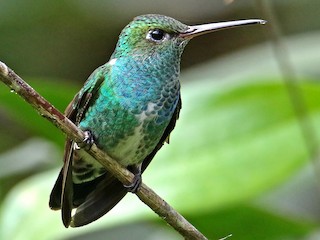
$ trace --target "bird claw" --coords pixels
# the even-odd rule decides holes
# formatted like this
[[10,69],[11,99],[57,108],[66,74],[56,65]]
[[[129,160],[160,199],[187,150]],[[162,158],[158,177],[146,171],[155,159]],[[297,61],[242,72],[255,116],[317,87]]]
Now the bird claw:
[[77,150],[81,149],[90,150],[92,145],[94,144],[94,138],[92,133],[88,130],[84,131],[84,136],[85,136],[82,142],[78,143],[75,143],[75,149]]
[[123,186],[127,189],[128,192],[136,193],[138,189],[141,185],[142,181],[142,178],[141,173],[137,173],[136,175],[135,173],[133,180],[130,184],[126,185]]

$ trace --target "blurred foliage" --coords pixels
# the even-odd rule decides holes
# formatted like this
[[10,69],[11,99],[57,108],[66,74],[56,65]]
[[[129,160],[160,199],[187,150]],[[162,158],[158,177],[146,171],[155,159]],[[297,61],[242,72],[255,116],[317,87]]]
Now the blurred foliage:
[[[272,44],[259,44],[268,34],[264,27],[247,27],[213,34],[193,40],[183,56],[182,88],[183,108],[176,128],[171,137],[171,143],[161,150],[144,175],[144,181],[211,239],[218,239],[232,234],[232,239],[319,239],[320,210],[317,178],[319,174],[317,168],[313,169],[300,128],[277,65],[270,51]],[[107,61],[112,51],[120,31],[134,16],[145,13],[159,13],[169,15],[190,24],[232,19],[261,17],[254,1],[217,1],[205,0],[200,3],[193,1],[151,1],[139,0],[134,2],[122,1],[37,1],[14,0],[0,2],[0,59],[11,67],[46,98],[62,111],[93,69]],[[51,211],[48,207],[48,197],[60,167],[64,136],[16,95],[0,83],[0,204],[0,239],[106,239],[176,239],[182,238],[168,227],[132,195],[128,195],[120,204],[104,217],[91,225],[77,229],[64,229],[60,219],[60,213]],[[299,77],[297,86],[308,112],[304,119],[309,119],[315,136],[320,142],[320,109],[319,60],[320,23],[313,17],[319,15],[319,1],[274,1],[274,13],[279,17],[280,27],[287,36],[286,42],[294,69]]]
[[[156,186],[157,191],[180,211],[194,219],[209,237],[216,238],[233,233],[238,235],[237,239],[245,238],[247,231],[243,230],[244,225],[238,230],[231,224],[224,230],[206,224],[224,221],[231,221],[240,217],[250,219],[255,218],[268,222],[267,226],[262,225],[254,229],[249,228],[251,232],[248,236],[262,236],[267,231],[272,230],[273,234],[260,239],[269,239],[285,235],[300,236],[313,229],[313,225],[297,222],[254,210],[250,207],[242,209],[241,203],[266,191],[284,181],[307,163],[307,156],[302,138],[285,89],[280,81],[264,81],[259,83],[251,82],[234,86],[227,85],[222,88],[208,88],[208,83],[187,84],[184,88],[184,102],[187,109],[182,113],[179,124],[172,137],[172,144],[161,151],[145,176],[145,181],[152,186]],[[26,180],[13,189],[3,203],[0,224],[4,239],[24,239],[28,234],[28,239],[54,239],[63,233],[60,220],[57,214],[48,215],[47,200],[51,185],[58,169]],[[320,92],[320,86],[312,81],[305,81],[300,87],[306,98],[310,113],[309,117],[320,122],[320,104],[315,104]],[[135,209],[134,213],[144,212],[141,216],[145,216],[144,206],[140,204],[139,208],[132,208],[132,204],[128,203],[121,206],[121,215],[117,216],[122,220],[136,218],[131,209]],[[30,221],[36,217],[42,223],[36,224],[30,232]],[[27,153],[29,158],[42,154],[38,151]],[[44,121],[38,116],[32,122],[37,125]],[[221,210],[230,208],[225,214],[229,217],[221,218]],[[5,165],[1,167],[4,173],[10,165]],[[185,139],[192,139],[186,148]],[[25,122],[34,114],[29,111],[30,117],[26,115]],[[288,231],[292,225],[298,225],[292,231]],[[34,142],[34,148],[39,147],[40,143]],[[50,226],[50,231],[44,231],[45,226]],[[9,109],[12,102],[8,101],[6,105]],[[279,228],[279,221],[283,226]],[[64,89],[68,89],[67,84]],[[52,129],[52,134],[56,131]],[[235,208],[230,206],[239,206]]]

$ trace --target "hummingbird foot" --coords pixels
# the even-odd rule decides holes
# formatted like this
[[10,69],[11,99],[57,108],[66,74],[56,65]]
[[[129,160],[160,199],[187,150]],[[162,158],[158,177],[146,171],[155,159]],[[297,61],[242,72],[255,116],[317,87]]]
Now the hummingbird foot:
[[129,192],[136,193],[142,182],[141,165],[137,167],[136,165],[135,165],[127,167],[129,168],[127,169],[130,170],[134,175],[133,181],[129,184],[124,186],[127,190]]
[[85,136],[82,142],[78,143],[75,143],[75,149],[77,150],[81,149],[90,150],[91,147],[94,143],[94,138],[92,133],[88,130],[84,131],[84,133]]

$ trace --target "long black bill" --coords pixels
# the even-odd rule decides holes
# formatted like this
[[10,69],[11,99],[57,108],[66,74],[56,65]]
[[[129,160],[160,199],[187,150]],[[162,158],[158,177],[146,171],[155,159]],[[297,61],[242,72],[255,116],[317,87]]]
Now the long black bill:
[[235,27],[247,25],[260,24],[264,25],[267,21],[259,19],[250,19],[246,20],[241,20],[222,22],[205,24],[199,25],[189,26],[189,27],[186,32],[181,33],[180,36],[184,38],[191,38],[208,33],[217,31],[225,29],[233,28]]

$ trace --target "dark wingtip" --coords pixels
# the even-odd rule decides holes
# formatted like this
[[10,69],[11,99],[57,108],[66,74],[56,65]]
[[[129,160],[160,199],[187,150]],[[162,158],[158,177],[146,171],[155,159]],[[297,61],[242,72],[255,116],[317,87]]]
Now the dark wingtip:
[[71,221],[71,212],[70,208],[63,207],[62,210],[62,220],[63,224],[67,229],[70,225]]
[[62,187],[62,183],[63,175],[62,168],[55,183],[50,195],[49,202],[49,206],[51,210],[60,210],[61,208],[61,201]]

